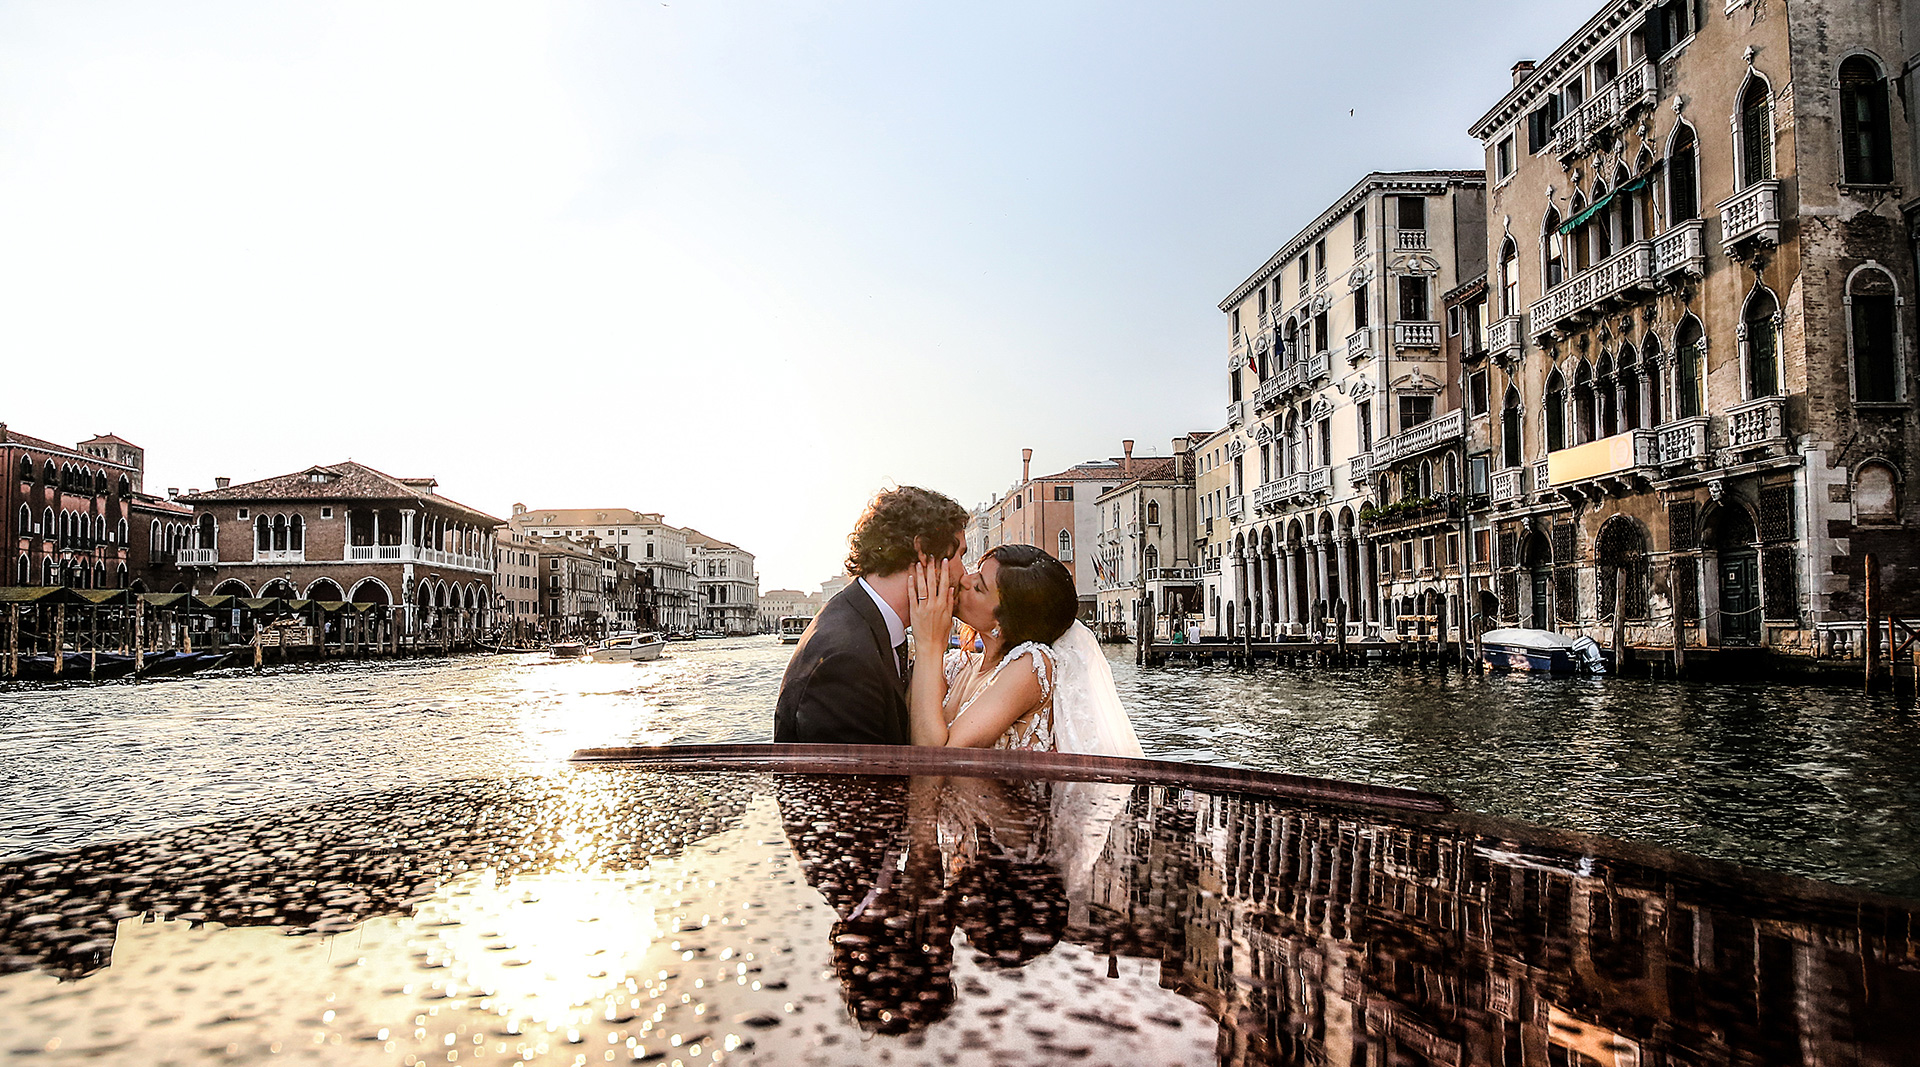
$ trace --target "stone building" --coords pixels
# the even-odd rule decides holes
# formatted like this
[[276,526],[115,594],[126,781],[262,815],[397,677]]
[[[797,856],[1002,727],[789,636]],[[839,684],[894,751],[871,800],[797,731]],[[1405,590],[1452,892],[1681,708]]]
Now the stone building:
[[140,464],[127,464],[125,453],[98,444],[119,438],[98,438],[73,448],[23,434],[0,422],[0,506],[10,558],[5,583],[15,585],[62,585],[80,588],[127,588],[133,579],[130,570],[131,507],[141,475]]
[[[968,563],[976,567],[984,551],[1003,544],[1021,544],[1039,547],[1056,557],[1074,575],[1082,619],[1091,620],[1095,615],[1098,581],[1095,569],[1087,565],[1079,546],[1090,543],[1098,528],[1098,515],[1091,501],[1122,481],[1120,459],[1090,460],[1051,474],[1031,476],[1032,449],[1022,449],[1022,478],[1007,491],[974,511],[968,531]],[[1123,446],[1131,450],[1130,440]]]
[[699,628],[731,635],[760,633],[758,612],[759,590],[753,555],[736,545],[713,538],[690,528],[685,531],[691,569],[694,576]]
[[781,589],[762,592],[759,597],[758,614],[759,625],[762,632],[777,633],[781,619],[788,616],[811,617],[817,614],[823,602],[817,599],[816,595],[796,590]]
[[1173,456],[1134,459],[1131,441],[1123,442],[1125,454],[1120,463],[1118,483],[1093,500],[1096,523],[1093,563],[1097,579],[1096,631],[1104,637],[1126,636],[1138,640],[1143,605],[1152,609],[1158,635],[1168,637],[1170,623],[1183,626],[1201,611],[1201,569],[1198,563],[1197,519],[1193,447],[1208,434],[1192,434],[1173,439]]
[[549,637],[590,639],[604,636],[611,628],[602,608],[602,555],[596,537],[577,538],[558,533],[533,532],[528,541],[537,550],[542,602],[541,620]]
[[1223,428],[1197,440],[1194,451],[1198,524],[1195,535],[1202,576],[1202,632],[1211,637],[1227,633],[1226,622],[1232,602],[1230,594],[1223,596],[1223,560],[1231,554],[1232,528],[1224,511],[1232,488],[1228,451],[1233,432]]
[[528,535],[506,523],[494,529],[494,579],[496,622],[514,640],[528,640],[547,631],[542,619],[539,559],[537,549]]
[[1499,618],[1504,622],[1604,633],[1623,604],[1631,643],[1672,644],[1676,620],[1688,645],[1812,652],[1858,640],[1867,554],[1877,557],[1882,606],[1915,611],[1916,506],[1902,494],[1920,436],[1912,408],[1914,263],[1898,196],[1916,185],[1912,136],[1889,86],[1907,55],[1897,11],[1864,4],[1611,0],[1543,61],[1515,66],[1512,89],[1470,128],[1487,154],[1491,389],[1497,414],[1491,485]]
[[1228,477],[1227,518],[1233,525],[1233,557],[1224,585],[1239,608],[1234,628],[1250,625],[1257,636],[1322,634],[1344,621],[1356,636],[1378,627],[1382,616],[1371,550],[1360,527],[1359,512],[1378,503],[1373,465],[1428,446],[1442,428],[1431,424],[1444,405],[1445,378],[1438,296],[1484,270],[1485,175],[1470,170],[1369,173],[1285,244],[1220,303],[1229,331]]
[[622,557],[635,562],[640,589],[637,625],[643,628],[677,631],[691,630],[695,626],[694,591],[687,553],[687,531],[665,523],[662,514],[619,508],[559,509],[531,509],[515,503],[510,522],[516,530],[579,538],[595,537]]
[[439,495],[434,478],[397,478],[349,460],[238,485],[217,477],[215,489],[180,498],[194,509],[195,540],[213,547],[181,549],[175,555],[189,565],[209,568],[195,585],[211,585],[210,593],[380,604],[396,610],[402,633],[435,635],[458,641],[486,630],[493,610],[493,531],[499,519]]

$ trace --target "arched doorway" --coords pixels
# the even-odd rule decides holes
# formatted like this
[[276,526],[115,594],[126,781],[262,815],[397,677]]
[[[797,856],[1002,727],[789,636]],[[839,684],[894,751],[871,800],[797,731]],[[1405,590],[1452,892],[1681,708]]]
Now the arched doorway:
[[1718,510],[1714,542],[1717,551],[1721,645],[1755,645],[1759,643],[1761,627],[1761,597],[1756,530],[1751,516],[1742,506],[1730,504]]
[[1536,530],[1529,535],[1522,552],[1522,564],[1528,574],[1529,582],[1526,623],[1536,629],[1552,629],[1553,558],[1549,541],[1540,531]]
[[346,597],[337,583],[327,578],[321,578],[314,581],[307,589],[305,595],[307,599],[330,602],[344,601]]

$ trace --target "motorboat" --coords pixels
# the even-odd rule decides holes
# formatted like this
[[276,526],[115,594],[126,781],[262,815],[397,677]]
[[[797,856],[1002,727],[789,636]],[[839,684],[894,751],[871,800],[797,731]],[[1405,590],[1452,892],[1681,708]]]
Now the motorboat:
[[622,632],[611,635],[586,654],[593,662],[643,662],[659,658],[665,646],[665,640],[659,633]]
[[1529,628],[1507,628],[1485,631],[1480,638],[1483,660],[1491,669],[1553,673],[1605,674],[1606,669],[1600,648],[1590,637],[1571,637],[1551,631]]
[[780,618],[778,631],[780,640],[783,644],[798,644],[813,620],[812,616],[796,616],[784,616]]
[[585,642],[575,641],[566,641],[554,644],[551,648],[551,656],[555,659],[578,659],[587,655],[588,647]]

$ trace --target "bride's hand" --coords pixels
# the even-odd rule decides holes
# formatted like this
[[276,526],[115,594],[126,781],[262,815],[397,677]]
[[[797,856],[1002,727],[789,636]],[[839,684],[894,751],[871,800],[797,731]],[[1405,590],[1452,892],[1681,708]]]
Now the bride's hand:
[[937,659],[945,654],[947,641],[953,628],[954,590],[948,579],[948,560],[915,562],[911,569],[910,591],[913,597],[910,607],[910,624],[916,639],[916,654],[922,656],[930,654]]

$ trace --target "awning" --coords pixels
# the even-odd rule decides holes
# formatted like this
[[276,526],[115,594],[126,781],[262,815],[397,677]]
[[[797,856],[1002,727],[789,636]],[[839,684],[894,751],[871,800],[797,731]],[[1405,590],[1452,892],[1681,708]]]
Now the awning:
[[0,604],[15,604],[41,606],[76,605],[91,603],[78,595],[78,591],[61,586],[16,586],[12,587],[0,587]]
[[1606,208],[1614,198],[1620,195],[1634,192],[1649,185],[1654,175],[1650,172],[1630,181],[1611,191],[1558,228],[1559,233],[1566,234],[1586,222],[1596,214]]

